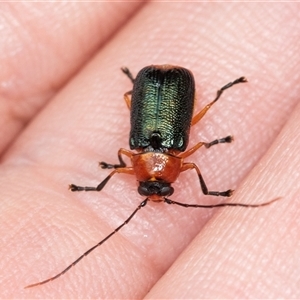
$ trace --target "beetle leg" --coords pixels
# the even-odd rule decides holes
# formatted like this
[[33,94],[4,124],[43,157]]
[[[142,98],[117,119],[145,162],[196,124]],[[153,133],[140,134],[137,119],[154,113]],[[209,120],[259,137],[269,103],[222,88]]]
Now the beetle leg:
[[135,174],[133,168],[131,167],[126,167],[122,168],[118,168],[111,172],[99,185],[95,187],[79,186],[73,184],[69,185],[69,189],[73,192],[78,191],[101,191],[114,174],[119,173],[123,173],[131,175],[133,175]]
[[227,84],[217,91],[216,98],[210,103],[203,108],[200,112],[195,115],[192,119],[191,125],[193,125],[200,121],[206,113],[211,107],[220,97],[225,90],[231,87],[236,84],[241,83],[247,82],[247,80],[245,77],[241,77]]
[[135,80],[132,74],[128,68],[126,67],[122,67],[121,69],[126,76],[127,74],[127,76],[131,81],[133,84]]
[[184,152],[178,154],[177,156],[183,158],[183,159],[191,155],[195,152],[201,147],[204,145],[208,144],[204,142],[199,142],[191,148]]
[[214,140],[208,143],[206,143],[204,144],[206,148],[210,148],[211,146],[223,143],[230,143],[234,140],[233,137],[234,136],[229,136],[231,135],[227,136],[223,138]]
[[129,110],[131,109],[131,99],[132,91],[129,91],[124,94],[124,99],[126,103]]
[[[131,99],[132,91],[129,91],[124,94],[124,99],[126,103],[129,110],[131,109]],[[135,79],[134,78],[132,74],[128,68],[126,67],[122,67],[121,69],[126,76],[127,74],[127,76],[131,81],[134,84]]]
[[196,164],[192,163],[185,163],[182,165],[181,172],[191,169],[195,169],[196,173],[197,172],[200,183],[201,188],[204,195],[208,195],[219,196],[229,197],[232,195],[233,191],[234,190],[221,191],[223,192],[215,191],[209,191],[204,180],[200,171]]
[[131,158],[133,154],[132,152],[123,148],[120,148],[118,152],[118,158],[120,163],[118,164],[109,164],[105,162],[99,162],[100,166],[104,169],[116,169],[110,173],[98,186],[94,187],[85,187],[79,186],[72,184],[68,188],[72,191],[101,191],[114,174],[119,173],[123,173],[131,175],[135,175],[134,171],[132,167],[126,167],[126,163],[124,161],[122,157],[122,154],[127,156]]
[[133,153],[130,151],[123,148],[121,148],[120,150],[119,148],[118,154],[119,164],[109,164],[105,162],[100,162],[99,165],[100,165],[102,169],[115,169],[122,168],[126,167],[126,163],[124,161],[122,157],[122,154],[128,156],[130,158],[132,157]]
[[204,145],[207,148],[209,148],[214,145],[222,143],[231,143],[233,140],[233,136],[228,136],[223,138],[214,140],[208,143],[206,142],[200,142],[198,143],[194,146],[188,150],[184,152],[177,155],[178,157],[185,158],[189,156],[195,152],[202,146]]

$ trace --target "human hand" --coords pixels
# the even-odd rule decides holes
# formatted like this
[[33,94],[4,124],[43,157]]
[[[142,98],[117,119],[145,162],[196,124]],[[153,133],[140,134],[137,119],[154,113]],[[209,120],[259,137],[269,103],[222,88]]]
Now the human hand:
[[[137,9],[137,4],[88,4],[80,11],[80,4],[65,4],[65,14],[58,10],[52,14],[61,18],[63,33],[49,37],[53,18],[45,19],[41,30],[32,9],[44,12],[56,8],[56,4],[33,4],[18,14],[32,16],[28,32],[34,28],[31,44],[46,50],[38,55],[23,55],[24,62],[20,59],[18,77],[10,79],[10,84],[22,83],[17,90],[2,88],[2,97],[29,99],[24,103],[15,102],[13,108],[26,107],[18,114],[18,122],[5,111],[1,115],[6,122],[2,148],[13,141],[2,158],[1,173],[1,271],[0,298],[141,298],[149,292],[146,298],[250,298],[299,297],[299,219],[297,212],[299,145],[298,66],[297,22],[293,12],[297,4],[252,4],[153,3],[136,12],[129,23],[122,27],[125,16]],[[135,179],[130,176],[116,175],[100,193],[74,194],[67,190],[68,184],[95,185],[105,178],[109,172],[97,168],[97,161],[117,162],[117,150],[128,145],[129,113],[121,97],[132,86],[119,69],[125,65],[135,74],[147,64],[175,64],[188,68],[195,74],[197,92],[196,111],[212,100],[218,88],[237,77],[246,76],[249,82],[226,91],[220,100],[191,131],[189,147],[201,140],[210,140],[232,134],[235,138],[234,143],[200,150],[188,159],[199,165],[209,188],[222,190],[237,188],[234,197],[228,201],[243,203],[262,203],[282,195],[282,200],[270,206],[256,209],[226,208],[212,210],[188,209],[161,204],[150,203],[121,231],[60,278],[48,284],[24,290],[25,286],[55,275],[123,222],[143,199],[137,194]],[[216,204],[224,199],[203,196],[195,173],[187,172],[180,176],[171,199],[187,203]],[[82,18],[70,29],[70,22],[61,17],[77,12]],[[25,116],[32,123],[24,130],[15,126]],[[38,113],[34,109],[43,106],[48,97],[52,101]],[[99,53],[87,64],[87,57],[97,49]],[[115,30],[120,30],[110,41],[106,40]],[[5,70],[13,75],[12,68],[8,63]],[[7,73],[3,72],[1,79],[6,82]],[[13,38],[18,38],[18,32],[14,32]],[[61,54],[69,53],[61,60]]]

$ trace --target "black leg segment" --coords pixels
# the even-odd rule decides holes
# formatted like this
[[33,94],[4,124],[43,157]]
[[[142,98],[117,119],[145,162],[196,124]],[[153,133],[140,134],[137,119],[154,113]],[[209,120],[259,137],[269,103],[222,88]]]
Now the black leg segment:
[[237,79],[232,82],[229,83],[224,86],[219,90],[217,91],[217,95],[213,102],[216,102],[220,97],[225,90],[239,83],[243,83],[248,81],[247,80],[245,77],[241,77]]
[[126,163],[124,161],[120,152],[118,154],[119,164],[111,164],[104,162],[100,162],[99,164],[102,169],[115,169],[122,168],[126,167]]
[[70,184],[69,187],[69,188],[72,192],[79,191],[96,191],[98,192],[102,190],[107,183],[116,172],[117,171],[114,171],[104,179],[98,186],[94,187],[90,187],[84,186],[86,187],[80,186],[78,186],[74,184]]
[[132,74],[128,68],[126,67],[122,67],[121,69],[126,76],[127,74],[127,77],[132,81],[130,82],[134,83],[134,79],[135,80]]
[[229,197],[233,194],[233,190],[221,191],[223,192],[215,191],[209,191],[204,180],[202,175],[199,169],[196,164],[192,163],[184,163],[183,167],[183,171],[191,169],[195,169],[195,170],[197,173],[200,183],[201,188],[204,195],[209,195],[218,196]]
[[231,143],[233,140],[233,136],[229,136],[219,139],[213,140],[212,142],[206,143],[204,144],[206,148],[210,148],[211,146],[223,143]]

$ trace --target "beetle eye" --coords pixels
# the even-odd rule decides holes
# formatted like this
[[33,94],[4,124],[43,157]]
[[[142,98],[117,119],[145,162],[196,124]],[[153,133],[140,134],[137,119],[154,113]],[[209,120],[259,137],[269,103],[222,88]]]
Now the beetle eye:
[[141,186],[139,186],[138,189],[138,193],[142,196],[151,196],[149,195],[154,194],[150,192],[147,187]]
[[159,192],[159,195],[162,196],[171,196],[174,192],[174,188],[170,186],[166,187],[162,187]]

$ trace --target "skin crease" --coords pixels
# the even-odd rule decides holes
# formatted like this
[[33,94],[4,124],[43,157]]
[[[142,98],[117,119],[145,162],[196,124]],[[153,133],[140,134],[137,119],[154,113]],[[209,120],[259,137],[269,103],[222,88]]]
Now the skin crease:
[[[299,122],[300,118],[298,72],[299,61],[298,22],[294,12],[299,10],[298,4],[262,3],[209,3],[150,3],[135,13],[97,53],[73,75],[58,75],[56,85],[62,87],[42,110],[31,115],[29,125],[15,134],[16,130],[9,130],[13,143],[2,156],[0,171],[1,204],[0,209],[1,238],[0,243],[0,298],[276,298],[299,298],[300,250],[299,185]],[[123,222],[143,199],[137,192],[134,176],[116,175],[101,193],[72,193],[67,190],[68,184],[97,185],[110,171],[97,169],[97,161],[117,162],[117,150],[122,147],[128,148],[129,113],[121,95],[131,89],[131,82],[118,70],[125,64],[135,75],[144,65],[169,63],[186,67],[194,73],[197,90],[196,111],[213,99],[218,88],[243,75],[250,81],[229,89],[200,122],[192,128],[189,147],[202,140],[207,141],[233,134],[235,138],[234,144],[214,146],[211,150],[201,149],[187,160],[198,164],[210,190],[223,190],[236,187],[236,194],[230,199],[203,196],[195,172],[186,172],[174,186],[175,192],[170,199],[188,203],[210,204],[225,201],[240,203],[262,203],[281,196],[282,200],[269,206],[253,209],[248,208],[192,209],[152,203],[147,204],[126,227],[60,278],[46,285],[24,290],[24,286],[55,275]],[[47,76],[40,76],[40,85],[49,90],[53,83]],[[66,47],[64,37],[52,41],[51,47]],[[24,86],[36,73],[34,68],[24,78]],[[54,59],[51,66],[61,70],[62,62]],[[42,55],[37,55],[41,66],[48,60]],[[98,12],[103,24],[108,17]],[[46,100],[40,95],[39,106],[43,106]],[[72,69],[67,62],[65,68]],[[46,11],[52,8],[47,4]]]
[[1,42],[0,47],[0,78],[1,82],[0,89],[0,152],[4,151],[9,145],[46,103],[50,99],[75,75],[108,40],[120,27],[141,5],[137,2],[130,5],[123,3],[108,4],[104,2],[92,5],[73,2],[75,3],[56,3],[55,5],[43,3],[20,3],[16,4],[6,3],[0,3]]

